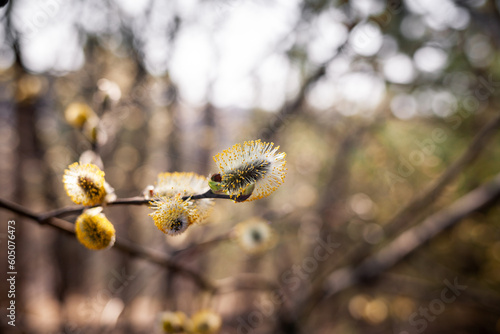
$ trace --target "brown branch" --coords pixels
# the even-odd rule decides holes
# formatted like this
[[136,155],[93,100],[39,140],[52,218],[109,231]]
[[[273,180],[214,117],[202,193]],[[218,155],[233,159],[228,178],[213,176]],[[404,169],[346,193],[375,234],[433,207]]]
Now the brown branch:
[[[412,224],[418,218],[418,214],[432,205],[445,189],[467,166],[471,165],[487,145],[485,144],[497,134],[497,130],[500,125],[500,114],[484,126],[474,138],[471,143],[462,155],[447,168],[436,181],[428,186],[423,192],[419,194],[409,203],[398,212],[388,223],[384,224],[384,233],[387,239],[396,235]],[[338,262],[336,264],[337,267],[360,262],[364,258],[373,250],[373,245],[364,244],[353,249]]]
[[442,193],[448,184],[456,178],[461,173],[464,168],[474,162],[485,147],[487,142],[497,134],[497,130],[500,126],[500,114],[486,124],[474,138],[469,146],[459,159],[458,159],[432,184],[415,198],[412,202],[407,205],[394,217],[388,222],[385,231],[386,235],[394,235],[405,228],[415,215],[415,213],[431,205]]
[[[486,146],[486,143],[494,137],[500,124],[500,115],[497,116],[480,130],[464,153],[455,161],[451,164],[445,172],[433,183],[426,188],[422,193],[418,195],[388,222],[384,231],[387,238],[389,238],[396,235],[412,224],[418,216],[417,213],[432,205],[435,200],[441,195],[447,185],[455,179],[468,165],[472,164]],[[314,288],[309,299],[313,300],[321,298],[323,293],[321,284],[326,278],[335,268],[353,266],[359,264],[373,252],[374,246],[366,244],[363,244],[351,250],[343,256],[332,266],[325,272],[320,272],[315,278]],[[340,276],[342,268],[335,271]]]
[[[49,218],[58,217],[64,217],[70,215],[81,214],[84,209],[99,206],[102,204],[90,206],[77,205],[75,206],[70,206],[58,209],[53,210],[39,215],[42,223]],[[152,201],[141,196],[135,196],[137,197],[124,198],[118,199],[114,201],[104,204],[104,206],[127,205],[148,205]],[[209,190],[202,194],[187,196],[182,197],[183,200],[192,199],[192,200],[213,198],[214,199],[230,199],[235,200],[235,198],[225,194],[214,194]]]
[[224,234],[213,239],[200,243],[195,243],[188,246],[182,249],[175,251],[171,255],[177,259],[185,259],[206,251],[213,247],[218,245],[222,242],[229,240],[230,238],[229,234]]
[[[373,278],[395,265],[440,233],[456,224],[469,215],[489,205],[500,198],[500,173],[493,180],[484,185],[479,187],[465,195],[446,208],[432,215],[416,226],[408,230],[400,235],[394,240],[378,252],[364,261],[357,267],[346,272],[344,268],[331,274],[328,280],[328,296],[334,295],[362,279]],[[352,274],[348,275],[352,277],[350,281],[346,281],[347,284],[339,284],[342,280],[338,279],[348,272]]]
[[326,224],[338,220],[342,215],[343,208],[339,202],[344,201],[347,197],[351,172],[350,171],[351,157],[361,142],[363,136],[367,131],[372,130],[378,126],[380,122],[377,118],[371,124],[362,124],[358,125],[349,132],[341,139],[335,154],[335,160],[325,187],[324,192],[321,196],[322,200],[319,204],[319,211]]
[[416,251],[429,241],[447,229],[453,226],[472,213],[488,206],[500,199],[500,173],[493,180],[468,193],[446,208],[441,210],[430,216],[418,225],[401,234],[389,244],[373,255],[368,257],[356,267],[348,266],[338,269],[331,273],[325,283],[321,292],[317,299],[311,297],[307,302],[307,310],[301,315],[306,316],[318,302],[335,295],[363,281],[376,278],[382,273],[391,268]]
[[285,123],[288,118],[293,115],[297,113],[300,109],[306,97],[307,93],[314,83],[318,81],[322,77],[326,74],[326,67],[329,62],[328,62],[318,68],[305,82],[302,86],[297,96],[294,100],[287,102],[275,117],[271,120],[269,125],[261,132],[259,138],[263,138],[261,139],[270,141],[274,135]]
[[119,250],[132,256],[139,257],[147,260],[152,263],[154,263],[166,268],[173,273],[178,273],[191,279],[201,288],[205,290],[210,290],[212,291],[216,289],[215,285],[206,278],[201,275],[200,273],[185,267],[171,260],[169,256],[161,252],[141,246],[127,240],[117,238],[117,239],[113,247]]
[[[334,231],[334,226],[339,224],[346,219],[345,202],[348,195],[351,173],[349,166],[352,164],[352,156],[362,141],[363,136],[369,131],[377,127],[380,123],[378,119],[371,123],[358,125],[344,136],[339,143],[335,156],[335,161],[333,165],[325,187],[320,197],[321,199],[318,206],[318,210],[321,216],[323,223],[321,230],[321,235],[329,235]],[[326,277],[331,270],[326,261],[311,276],[311,281],[316,281],[317,279]],[[310,255],[313,255],[314,245],[309,251]]]
[[[139,257],[168,269],[172,272],[181,274],[193,280],[201,289],[214,291],[217,287],[199,273],[191,269],[185,267],[171,260],[170,257],[163,253],[143,247],[121,238],[117,237],[113,248],[132,256]],[[53,227],[69,235],[74,235],[75,233],[73,224],[64,220],[53,217],[47,218],[43,215],[38,215],[23,207],[15,203],[0,198],[0,207],[7,209],[22,216],[29,218],[41,224],[45,224]]]
[[189,199],[195,200],[200,199],[210,198],[219,199],[230,199],[234,200],[235,198],[236,197],[224,194],[216,194],[214,193],[210,190],[208,190],[208,191],[202,194],[198,195],[188,196],[184,196],[183,198],[184,200]]
[[338,48],[339,52],[338,52],[327,60],[313,73],[308,77],[302,85],[298,94],[293,100],[286,102],[279,112],[271,120],[269,124],[263,129],[258,137],[268,141],[270,141],[275,134],[287,121],[289,117],[299,112],[306,98],[307,94],[314,84],[326,74],[326,69],[331,62],[340,54],[344,45]]
[[250,273],[242,273],[235,276],[225,278],[217,280],[217,286],[219,287],[216,292],[218,294],[228,293],[237,290],[255,290],[255,289],[271,291],[272,290],[279,290],[280,286],[273,282],[266,279],[259,275]]
[[[298,113],[305,101],[307,94],[316,82],[326,75],[328,66],[338,57],[349,51],[348,40],[339,46],[338,45],[336,52],[319,66],[304,82],[300,88],[300,90],[294,99],[286,102],[278,113],[272,118],[267,126],[260,132],[259,137],[265,140],[270,141],[281,128],[283,127],[290,117]],[[347,26],[349,34],[356,25],[357,24],[348,24]],[[294,28],[298,27],[301,22],[299,20]]]
[[[255,275],[249,275],[236,278],[231,277],[221,280],[216,285],[196,271],[181,265],[171,259],[171,257],[161,252],[143,247],[125,239],[117,237],[113,248],[123,253],[149,261],[167,269],[173,273],[177,273],[191,279],[202,289],[210,291],[214,293],[225,293],[229,290],[254,289],[260,289],[269,290],[277,287],[271,282],[267,281],[260,277]],[[63,233],[74,236],[75,232],[74,224],[56,217],[47,217],[47,213],[38,215],[26,208],[13,202],[4,199],[0,199],[0,207],[35,221],[55,228]],[[202,250],[228,239],[228,235],[224,235],[213,240],[179,251],[179,255],[190,255],[194,252]],[[150,202],[140,197],[126,198],[115,201],[108,204],[117,205],[133,204],[137,205],[146,204]],[[82,211],[85,207],[79,206],[75,206],[52,211],[52,213],[64,214],[77,213]],[[196,196],[197,199],[206,198],[226,198],[227,195],[210,194],[207,192]]]
[[26,208],[25,207],[13,202],[0,198],[0,208],[4,208],[10,211],[29,218],[37,221],[40,222],[40,218],[37,214]]
[[[84,209],[100,206],[103,204],[96,204],[98,205],[89,206],[77,205],[65,207],[57,209],[40,214],[41,220],[43,222],[51,218],[58,217],[63,217],[71,215],[77,215],[82,213]],[[138,197],[124,198],[115,200],[115,201],[104,204],[103,206],[124,205],[145,205],[149,204],[150,200],[147,200],[140,196],[136,196]]]

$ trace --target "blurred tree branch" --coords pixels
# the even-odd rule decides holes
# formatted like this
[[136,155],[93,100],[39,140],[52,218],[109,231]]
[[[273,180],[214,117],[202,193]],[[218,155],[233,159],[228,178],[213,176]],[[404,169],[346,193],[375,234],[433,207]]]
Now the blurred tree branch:
[[[350,166],[352,162],[351,158],[354,151],[358,148],[361,143],[361,139],[368,131],[372,130],[378,126],[380,121],[376,120],[371,123],[358,125],[346,134],[339,143],[335,156],[335,160],[330,173],[319,204],[319,210],[323,223],[321,230],[321,235],[328,235],[332,233],[335,223],[339,224],[345,220],[345,202],[349,194],[349,185],[351,177]],[[328,267],[322,266],[314,274],[313,278],[320,277],[328,273]],[[313,254],[313,249],[311,249],[309,254]]]
[[[410,226],[418,217],[417,213],[421,212],[432,205],[443,192],[448,184],[455,180],[465,168],[474,162],[487,145],[488,141],[492,140],[497,133],[500,126],[500,115],[497,115],[490,121],[479,131],[463,154],[456,160],[442,173],[440,177],[431,184],[398,212],[391,220],[385,224],[384,233],[387,239],[391,238]],[[353,249],[336,264],[337,267],[360,262],[364,258],[373,250],[374,246],[368,244],[364,244]]]
[[362,124],[357,126],[345,135],[338,144],[338,148],[335,154],[335,161],[331,169],[330,177],[326,182],[325,190],[322,196],[322,200],[319,205],[319,210],[325,222],[334,221],[343,215],[338,213],[343,210],[340,208],[339,201],[347,199],[350,175],[350,167],[351,162],[350,157],[352,153],[359,146],[362,137],[367,131],[372,130],[379,125],[379,121],[376,120],[368,124]]
[[367,279],[373,279],[388,269],[392,267],[436,236],[459,222],[467,216],[475,212],[491,205],[500,199],[500,173],[493,180],[477,188],[463,196],[446,208],[435,213],[416,226],[404,232],[389,244],[375,254],[367,258],[358,266],[352,269],[344,268],[337,270],[330,275],[326,283],[327,287],[327,293],[324,298],[332,296],[339,292],[344,290],[355,283]]
[[267,291],[280,289],[279,286],[273,282],[267,280],[257,274],[249,273],[242,273],[229,277],[222,279],[216,281],[218,287],[217,292],[219,294],[227,293],[238,290],[263,290]]
[[423,192],[419,194],[390,220],[387,224],[387,228],[385,228],[386,235],[393,235],[401,231],[412,222],[412,217],[415,217],[415,213],[431,205],[442,193],[447,185],[457,178],[464,169],[475,161],[482,151],[487,147],[487,143],[498,133],[497,131],[500,126],[500,114],[498,114],[482,128],[472,141],[469,146],[461,156],[449,166],[447,170],[433,183],[428,186]]
[[172,253],[172,257],[173,256],[178,259],[182,258],[183,259],[191,258],[201,253],[203,253],[225,241],[230,240],[231,236],[227,233],[222,235],[221,235],[210,240],[199,243],[193,243],[186,247],[182,249],[176,251]]
[[[446,169],[440,177],[425,190],[417,196],[401,210],[386,224],[385,233],[387,239],[394,236],[408,228],[418,218],[417,213],[422,211],[431,205],[442,193],[447,185],[453,181],[468,165],[472,164],[486,146],[487,142],[497,134],[497,130],[500,125],[500,115],[496,115],[493,119],[484,126],[474,138],[463,154]],[[334,271],[340,274],[342,269],[334,269],[344,266],[354,266],[360,263],[370,256],[370,252],[373,252],[375,246],[365,243],[357,247],[352,248],[333,265],[328,269],[320,271],[315,277],[313,287],[313,291],[307,299],[312,300],[319,300],[324,293],[322,285],[328,274]]]
[[[347,45],[347,41],[337,48],[337,52],[318,67],[304,82],[301,86],[297,95],[293,100],[286,102],[279,112],[273,117],[269,123],[260,133],[258,137],[263,139],[265,141],[271,141],[275,135],[282,127],[287,122],[290,117],[298,113],[304,103],[307,94],[314,84],[327,74],[327,68],[333,60],[335,60],[345,49]],[[355,26],[353,25],[348,27],[349,31]]]
[[336,270],[329,275],[322,285],[321,294],[313,294],[304,305],[302,316],[307,316],[318,302],[333,296],[361,282],[374,279],[406,258],[439,234],[455,225],[468,215],[491,205],[500,199],[500,173],[493,180],[469,192],[446,208],[439,211],[430,216],[421,223],[407,230],[378,252],[368,257],[357,266],[347,266]]
[[306,95],[309,90],[313,85],[315,83],[326,74],[326,68],[330,61],[333,60],[333,56],[329,61],[319,67],[304,83],[301,87],[299,92],[296,98],[291,101],[287,102],[274,118],[273,118],[268,126],[263,129],[258,137],[263,139],[265,141],[271,141],[275,134],[285,123],[288,118],[298,112],[304,102]]

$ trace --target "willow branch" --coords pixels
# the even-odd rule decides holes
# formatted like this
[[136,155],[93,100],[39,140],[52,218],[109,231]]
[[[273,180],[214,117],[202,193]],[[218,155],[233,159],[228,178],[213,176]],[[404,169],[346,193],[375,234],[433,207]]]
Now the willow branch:
[[[189,278],[202,289],[210,291],[214,293],[225,293],[229,291],[250,289],[253,290],[269,290],[277,287],[273,283],[268,281],[257,275],[244,275],[236,278],[232,277],[220,280],[215,284],[196,271],[181,265],[171,259],[171,257],[161,252],[141,246],[125,239],[117,237],[115,243],[112,248],[131,256],[140,258],[165,268],[174,273],[177,273]],[[37,222],[37,223],[50,226],[68,235],[75,236],[75,231],[74,224],[62,219],[55,217],[47,217],[47,214],[37,214],[26,208],[13,202],[0,198],[0,208],[4,208],[8,210]],[[228,239],[229,235],[224,235],[210,241],[179,251],[179,255],[191,255]],[[150,202],[140,197],[118,199],[108,205],[118,205],[133,204],[137,205],[146,204]],[[52,213],[67,214],[80,212],[86,207],[78,206],[74,206],[68,208],[52,211]],[[198,199],[207,198],[230,198],[226,195],[211,194],[210,191],[203,194],[190,197]]]
[[6,209],[10,211],[29,218],[38,222],[40,222],[40,216],[28,209],[16,203],[0,198],[0,207]]
[[[50,218],[57,217],[63,217],[71,215],[80,214],[86,209],[98,206],[102,206],[99,203],[98,205],[88,206],[79,205],[66,207],[57,209],[44,213],[40,215],[42,222]],[[106,203],[105,206],[128,205],[149,205],[152,199],[146,199],[140,195],[135,197],[117,199],[111,202]],[[209,190],[202,194],[187,196],[182,197],[183,200],[192,199],[192,200],[205,199],[230,199],[234,200],[235,198],[225,194],[216,194]]]
[[204,253],[209,250],[209,249],[218,245],[222,242],[226,241],[230,239],[230,234],[224,234],[213,239],[200,243],[195,243],[190,245],[185,248],[176,251],[171,254],[177,259],[185,259],[193,256],[203,252]]
[[[175,273],[178,273],[191,279],[201,288],[205,290],[216,290],[216,286],[206,278],[199,273],[191,269],[185,267],[171,260],[169,256],[156,250],[146,248],[124,239],[117,237],[113,248],[132,256],[141,258],[161,266]],[[71,235],[75,235],[74,224],[58,218],[53,217],[47,218],[43,215],[38,215],[26,208],[15,203],[0,198],[0,207],[4,208],[10,211],[45,225],[51,226],[67,234]]]

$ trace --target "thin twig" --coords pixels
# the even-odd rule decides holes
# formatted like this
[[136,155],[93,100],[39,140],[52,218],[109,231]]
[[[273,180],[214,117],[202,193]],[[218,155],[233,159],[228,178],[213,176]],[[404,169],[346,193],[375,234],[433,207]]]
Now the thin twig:
[[326,74],[326,64],[319,67],[316,72],[311,75],[302,86],[300,91],[295,99],[291,101],[286,103],[277,115],[272,119],[270,123],[261,133],[259,137],[265,140],[271,140],[274,135],[285,123],[287,119],[292,115],[297,113],[300,109],[306,97],[307,93],[314,83],[318,81],[322,77]]
[[176,251],[171,254],[177,259],[181,259],[185,260],[187,258],[197,254],[201,252],[205,252],[212,247],[219,245],[222,242],[229,240],[230,238],[229,234],[225,233],[227,234],[222,235],[210,240],[201,243],[197,243],[190,245],[185,248]]
[[277,283],[268,280],[259,275],[251,273],[241,273],[234,276],[221,279],[217,280],[216,284],[219,287],[216,292],[217,294],[221,294],[230,292],[238,290],[253,290],[257,289],[270,291],[273,290],[279,291],[280,287]]
[[286,102],[279,112],[271,120],[268,126],[263,129],[258,136],[264,140],[271,140],[275,134],[287,121],[289,117],[299,112],[306,98],[307,94],[314,84],[326,74],[326,70],[328,66],[337,56],[341,52],[339,52],[326,61],[316,69],[316,71],[309,76],[302,85],[298,94],[293,100]]
[[418,212],[426,207],[430,206],[442,193],[448,184],[456,178],[461,173],[464,168],[474,162],[479,155],[487,145],[485,144],[498,133],[497,130],[500,126],[500,114],[499,114],[485,125],[474,138],[465,152],[455,161],[449,167],[437,180],[415,198],[412,202],[407,205],[394,217],[388,222],[385,231],[385,235],[393,235],[401,231],[407,226],[415,212]]
[[[85,209],[94,207],[102,205],[100,204],[97,205],[89,206],[76,205],[78,206],[70,206],[50,211],[39,215],[41,218],[41,222],[54,217],[65,217],[65,216],[81,214]],[[148,205],[152,201],[141,196],[135,196],[137,197],[123,198],[117,199],[111,202],[104,204],[104,206],[127,205]],[[209,190],[202,194],[187,196],[182,197],[183,200],[192,199],[190,200],[207,199],[211,198],[216,199],[230,199],[235,200],[234,196],[223,194],[216,194],[211,192],[211,190]]]
[[170,257],[163,253],[155,250],[146,248],[124,239],[118,238],[117,239],[113,247],[119,250],[132,256],[139,257],[147,260],[152,263],[154,263],[166,268],[172,272],[181,274],[190,278],[201,288],[205,290],[214,291],[216,288],[214,284],[210,282],[207,278],[203,277],[200,273],[179,264],[171,260]]

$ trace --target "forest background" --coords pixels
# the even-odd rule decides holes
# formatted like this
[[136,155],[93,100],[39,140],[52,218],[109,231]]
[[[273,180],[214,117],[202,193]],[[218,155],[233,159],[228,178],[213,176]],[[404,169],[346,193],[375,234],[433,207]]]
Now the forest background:
[[[0,236],[1,254],[0,329],[7,333],[161,333],[159,318],[162,311],[182,311],[189,315],[207,307],[221,316],[223,333],[500,333],[500,150],[498,130],[500,126],[500,2],[492,0],[350,0],[110,0],[104,1],[14,0],[0,10]],[[64,170],[85,152],[93,152],[102,158],[103,171],[119,198],[139,196],[160,172],[193,172],[207,176],[217,171],[212,156],[238,142],[254,139],[274,142],[286,154],[288,172],[283,185],[267,198],[241,203],[220,199],[206,224],[192,227],[183,236],[167,237],[155,228],[146,206],[108,206],[104,211],[117,230],[118,243],[108,251],[92,251],[83,247],[71,233],[76,215],[44,220],[41,214],[72,205],[61,182]],[[264,220],[275,231],[276,243],[259,255],[247,254],[232,237],[235,225],[250,219]],[[8,324],[8,220],[16,220],[16,327]],[[64,117],[71,103],[86,103],[100,118],[93,132],[72,127]]]

